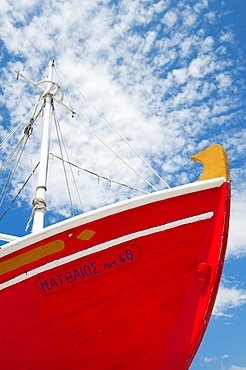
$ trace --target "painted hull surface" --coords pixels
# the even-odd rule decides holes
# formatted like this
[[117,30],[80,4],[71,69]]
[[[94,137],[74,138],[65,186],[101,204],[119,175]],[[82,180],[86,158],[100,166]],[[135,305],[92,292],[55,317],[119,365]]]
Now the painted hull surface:
[[188,185],[138,198],[101,209],[45,229],[42,233],[25,237],[1,250],[0,268],[1,288],[0,315],[1,319],[0,338],[0,357],[1,369],[143,369],[160,369],[177,370],[188,369],[202,339],[212,311],[221,275],[227,239],[230,197],[230,185],[222,177]]

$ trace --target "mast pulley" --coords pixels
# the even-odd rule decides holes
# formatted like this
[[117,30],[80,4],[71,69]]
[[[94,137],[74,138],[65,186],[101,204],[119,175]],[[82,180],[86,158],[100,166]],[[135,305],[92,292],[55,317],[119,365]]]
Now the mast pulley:
[[32,135],[33,129],[32,123],[30,123],[25,127],[24,132],[24,134],[28,137],[30,137],[31,133]]

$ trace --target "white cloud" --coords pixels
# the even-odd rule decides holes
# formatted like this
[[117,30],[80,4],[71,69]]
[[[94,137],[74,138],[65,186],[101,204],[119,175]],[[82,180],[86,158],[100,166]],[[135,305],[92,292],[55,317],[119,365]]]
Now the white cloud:
[[5,13],[11,9],[10,5],[8,4],[6,0],[4,0],[1,2],[0,13],[6,14]]
[[216,80],[218,81],[218,87],[221,89],[226,88],[230,86],[231,86],[232,83],[231,76],[225,73],[221,73],[216,76]]
[[218,13],[214,11],[209,11],[209,12],[205,14],[205,18],[208,19],[209,23],[213,24],[217,24],[216,23],[218,20]]
[[[200,366],[202,367],[206,366],[211,363],[214,362],[218,361],[218,360],[220,361],[226,358],[230,358],[229,357],[228,355],[224,355],[222,356],[210,357],[206,357],[204,356],[200,357]],[[225,369],[224,365],[223,368],[224,369]],[[222,370],[222,367],[221,368]]]
[[195,11],[199,13],[203,10],[208,7],[208,0],[202,0],[198,2],[194,5],[194,7]]
[[170,2],[170,0],[160,0],[160,1],[154,4],[153,5],[154,10],[158,13],[162,12],[165,9],[169,6]]
[[214,43],[215,43],[213,37],[209,36],[207,37],[206,37],[203,44],[204,48],[204,50],[203,48],[204,53],[209,52],[213,49]]
[[143,50],[144,53],[148,53],[151,49],[153,46],[153,44],[155,40],[157,35],[156,32],[152,32],[154,31],[150,32],[146,35],[145,44]]
[[246,233],[245,234],[246,216],[245,212],[246,204],[246,194],[245,190],[239,191],[234,192],[235,196],[233,197],[231,213],[231,217],[229,235],[227,257],[241,257],[246,255],[246,237],[245,239]]
[[197,35],[189,35],[183,39],[181,45],[180,43],[180,48],[183,58],[188,58],[189,56],[192,52],[195,46],[199,45],[199,37],[198,39]]
[[246,370],[246,367],[244,367],[232,365],[229,369],[230,370]]
[[223,31],[220,36],[220,40],[221,42],[225,42],[232,43],[234,41],[234,37],[233,33],[229,30],[225,31]]
[[178,84],[183,84],[187,81],[188,75],[187,70],[186,68],[182,68],[180,69],[174,69],[172,72]]
[[195,23],[197,19],[197,15],[188,5],[184,11],[183,9],[182,16],[183,20],[183,24],[186,26],[193,26]]
[[168,11],[165,15],[163,19],[163,23],[165,23],[169,28],[173,27],[177,20],[177,15],[175,11],[173,10],[169,10],[171,11]]
[[212,59],[212,57],[208,55],[205,56],[196,58],[197,59],[192,60],[189,66],[189,73],[192,77],[199,78],[203,77],[208,73],[211,71],[211,67],[213,62]]
[[242,289],[240,289],[236,287],[226,287],[222,285],[221,284],[218,294],[213,312],[213,315],[219,317],[229,317],[231,316],[230,312],[231,309],[240,307],[246,303],[246,291]]
[[206,363],[209,363],[214,361],[217,360],[217,357],[213,358],[202,357],[201,359]]

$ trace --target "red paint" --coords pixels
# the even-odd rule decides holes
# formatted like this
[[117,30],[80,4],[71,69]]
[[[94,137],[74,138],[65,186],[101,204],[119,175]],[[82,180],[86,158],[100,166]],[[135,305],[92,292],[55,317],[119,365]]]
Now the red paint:
[[[56,239],[63,239],[66,245],[64,250],[6,274],[0,278],[5,281],[51,261],[55,258],[60,258],[125,235],[198,214],[213,211],[213,218],[136,239],[52,269],[7,288],[1,291],[0,314],[1,319],[0,340],[0,357],[1,369],[100,369],[158,369],[179,370],[188,369],[201,341],[212,311],[221,275],[226,246],[229,219],[230,187],[229,183],[224,183],[221,187],[189,194],[143,206],[95,221],[44,240],[7,257],[9,258]],[[77,236],[85,229],[93,230],[97,233],[88,241],[75,240]],[[68,234],[73,232],[74,236],[69,239]]]
[[208,285],[212,270],[212,265],[207,263],[199,263],[198,266],[198,284],[201,291],[204,291]]

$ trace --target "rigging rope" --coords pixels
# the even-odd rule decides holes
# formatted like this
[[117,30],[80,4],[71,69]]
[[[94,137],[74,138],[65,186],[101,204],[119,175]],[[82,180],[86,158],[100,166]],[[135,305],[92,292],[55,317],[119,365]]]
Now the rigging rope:
[[[21,139],[5,162],[0,170],[0,174],[4,170],[13,158],[13,163],[9,175],[8,175],[4,186],[0,195],[0,205],[2,204],[6,196],[8,188],[23,154],[27,142],[32,132],[32,126],[34,122],[38,117],[42,111],[45,105],[45,99],[38,112],[37,111],[44,94],[42,93],[40,96],[39,100],[18,125],[9,133],[7,137],[0,145],[0,149],[4,146],[20,127],[27,118],[32,114],[29,125],[25,128],[23,137]],[[125,184],[97,174],[96,173],[85,169],[70,162],[63,138],[60,126],[53,106],[53,111],[59,147],[60,148],[61,158],[51,153],[50,154],[59,159],[62,160],[69,196],[72,212],[74,215],[74,209],[65,166],[65,163],[69,164],[75,186],[82,210],[83,213],[82,203],[79,194],[72,167],[73,166],[84,171],[106,180],[129,188],[143,193],[148,194],[148,192]],[[104,116],[73,84],[61,71],[57,68],[86,101],[128,146],[169,189],[169,186],[136,150],[132,146],[113,126]],[[154,186],[112,149],[86,125],[83,121],[76,117],[74,118],[81,124],[95,137],[135,173],[154,190],[158,191]],[[33,198],[34,206],[33,210],[27,225],[28,228],[35,212],[38,209],[46,207],[45,201],[43,199]],[[0,218],[0,221],[12,206],[16,199],[24,188],[34,173],[39,164],[39,162],[33,170],[19,191],[3,214]],[[62,144],[66,154],[67,160],[64,159]],[[69,100],[66,94],[66,96],[71,107],[71,105]],[[59,76],[56,72],[58,78],[61,84]]]
[[24,138],[24,136],[23,136],[14,148],[3,164],[0,170],[0,176],[2,173],[6,168],[8,164],[9,163],[16,152],[16,151],[18,152],[19,147],[21,144]]
[[59,70],[59,71],[69,82],[79,93],[87,102],[99,115],[114,131],[129,147],[148,167],[165,185],[167,188],[171,188],[170,187],[165,181],[150,165],[133,147],[114,127],[101,112],[97,109],[83,93],[69,80],[58,67],[55,68]]
[[34,216],[36,212],[36,211],[41,210],[44,212],[46,211],[46,203],[44,199],[35,197],[32,201],[32,205],[33,207],[31,215],[25,229],[25,231],[27,231]]
[[147,194],[149,194],[149,192],[142,190],[139,189],[128,185],[117,181],[104,176],[98,174],[94,172],[87,169],[81,167],[71,162],[67,161],[60,157],[52,153],[50,153],[53,157],[57,157],[56,158],[69,164],[72,166],[76,167],[76,168],[84,171],[103,179],[116,184],[127,187],[128,188],[137,191]]
[[[29,144],[29,151],[30,165],[32,169],[33,166],[33,154],[32,141],[32,137],[30,137]],[[31,184],[32,192],[32,198],[34,198],[35,191],[34,178],[33,176],[32,179],[32,186]]]
[[[19,163],[25,147],[28,137],[24,135],[20,141],[19,143],[17,152],[16,157],[14,160],[14,162],[11,171],[10,171],[4,186],[1,193],[0,198],[1,200],[0,203],[1,206],[5,198],[11,181],[15,173],[17,167]],[[21,145],[23,141],[24,143],[23,147],[21,150]],[[26,137],[26,141],[24,142],[25,137]],[[19,153],[20,151],[20,155]]]
[[0,222],[12,206],[15,201],[28,182],[35,172],[38,166],[39,166],[39,161],[38,163],[32,171],[30,175],[29,175],[27,179],[14,198],[11,202],[7,209],[4,212],[0,218]]
[[63,90],[65,95],[70,107],[71,111],[73,111],[71,103],[65,89],[64,88],[60,78],[57,72],[57,67],[55,66],[54,68],[56,75]]
[[151,187],[156,191],[159,191],[146,179],[136,170],[130,165],[120,156],[110,147],[97,135],[81,120],[76,116],[75,119],[80,123],[95,137],[105,146],[115,155],[124,163],[133,171],[143,180]]
[[[62,143],[67,159],[69,164],[69,156],[66,147],[65,142],[63,137],[61,128],[55,111],[54,110],[55,125],[57,125],[57,134],[58,140],[59,140],[59,136],[61,139]],[[83,212],[83,206],[81,198],[79,192],[75,177],[73,172],[71,166],[69,166],[71,174],[76,191],[79,202],[80,204],[82,214]],[[62,157],[63,159],[63,155],[60,143],[60,141],[59,141],[60,151]],[[64,165],[64,170],[66,173],[65,167]],[[60,136],[59,135],[60,132]]]
[[[27,142],[31,135],[33,130],[33,124],[40,114],[46,104],[44,102],[37,113],[38,106],[40,103],[40,98],[39,100],[23,119],[12,131],[0,145],[0,149],[3,147],[19,128],[30,114],[32,113],[32,119],[31,117],[29,123],[24,130],[24,134],[3,164],[0,170],[0,175],[4,171],[9,163],[13,159],[13,163],[1,192],[0,197],[0,205],[2,205],[5,198],[12,179],[15,173],[27,143]],[[8,209],[7,209],[2,217],[5,215],[15,200],[15,197],[14,200],[10,205]],[[36,166],[32,173],[34,173]],[[21,150],[22,143],[23,146]],[[26,180],[28,181],[30,177]],[[19,193],[15,196],[17,197]],[[21,188],[20,192],[23,189]]]
[[[19,128],[27,118],[32,112],[33,111],[36,109],[39,104],[39,102],[35,104],[35,105],[22,120],[12,131],[12,132],[7,135],[7,136],[0,145],[0,150],[7,142],[14,134]],[[36,116],[35,120],[37,118]]]
[[[15,154],[16,153],[13,163],[1,192],[0,197],[0,204],[1,206],[5,198],[11,181],[14,175],[21,158],[25,148],[27,142],[32,133],[33,128],[32,126],[35,119],[31,117],[30,122],[24,129],[24,134],[16,146],[10,154],[7,159],[4,163],[0,171],[0,175],[1,174],[8,164]],[[21,146],[23,142],[24,142],[23,147],[21,150]],[[26,138],[25,143],[24,141]]]
[[[62,161],[63,169],[65,177],[65,179],[67,187],[69,197],[71,209],[72,211],[72,215],[74,215],[74,209],[73,205],[72,198],[69,185],[67,174],[65,166],[64,161]],[[59,145],[60,153],[63,159],[63,153],[61,145],[60,138],[58,130],[58,126],[59,124],[56,116],[54,112],[54,108],[52,105],[53,110],[55,125],[57,136],[58,143]]]

